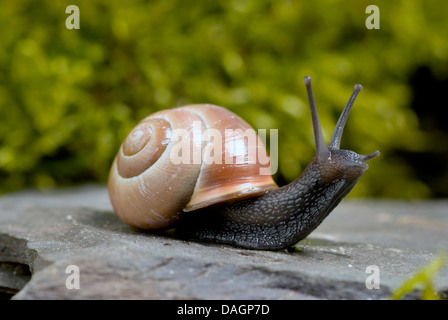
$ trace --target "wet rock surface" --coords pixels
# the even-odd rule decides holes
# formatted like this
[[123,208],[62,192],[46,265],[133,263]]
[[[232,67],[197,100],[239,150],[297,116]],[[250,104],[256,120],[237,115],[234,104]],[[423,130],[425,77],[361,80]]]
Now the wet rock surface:
[[[105,186],[89,185],[80,187],[48,192],[24,191],[0,197],[0,298],[27,299],[384,299],[415,272],[435,259],[439,252],[448,248],[448,201],[418,201],[414,202],[373,200],[364,201],[344,200],[314,233],[296,246],[294,252],[276,251],[255,251],[220,245],[204,244],[178,240],[166,235],[158,235],[136,230],[122,223],[115,215],[109,202]],[[366,288],[366,279],[372,274],[365,269],[373,265],[379,269],[380,289]],[[448,292],[448,269],[445,265],[436,278],[436,287],[443,292]],[[73,288],[75,271],[72,266],[79,270],[79,289]]]

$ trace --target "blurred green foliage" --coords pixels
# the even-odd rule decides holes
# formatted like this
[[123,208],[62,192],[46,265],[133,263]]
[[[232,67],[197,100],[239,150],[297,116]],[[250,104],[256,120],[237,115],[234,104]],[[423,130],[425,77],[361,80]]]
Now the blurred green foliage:
[[416,272],[399,287],[394,290],[391,295],[390,299],[397,300],[404,299],[406,295],[413,292],[417,290],[420,291],[420,300],[442,300],[443,294],[438,292],[439,288],[437,288],[435,284],[437,276],[440,271],[444,266],[446,261],[446,252],[441,252],[436,259]]
[[[395,150],[418,152],[432,149],[438,141],[420,129],[418,117],[410,107],[412,92],[408,79],[417,66],[428,66],[439,79],[448,78],[448,1],[375,1],[380,8],[381,30],[368,30],[365,26],[367,1],[219,0],[105,1],[0,0],[0,193],[28,187],[47,187],[68,185],[90,181],[106,182],[110,164],[125,136],[140,119],[157,110],[192,103],[211,103],[227,107],[257,128],[279,128],[279,181],[287,182],[298,176],[314,155],[312,131],[303,76],[312,75],[314,91],[325,136],[328,141],[340,112],[347,101],[355,83],[361,83],[364,87],[355,104],[343,138],[342,147],[366,154],[378,149],[383,155],[371,161],[371,167],[352,192],[351,196],[404,197],[432,197],[430,187],[417,178],[412,167],[404,159],[395,156]],[[67,30],[65,8],[72,3],[80,8],[80,30]]]

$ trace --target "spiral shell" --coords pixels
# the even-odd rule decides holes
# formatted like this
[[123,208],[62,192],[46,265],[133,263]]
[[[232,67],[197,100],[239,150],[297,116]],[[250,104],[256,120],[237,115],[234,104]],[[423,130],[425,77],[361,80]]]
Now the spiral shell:
[[[247,154],[251,152],[267,155],[262,140],[257,135],[255,144],[242,133],[248,129],[253,130],[245,121],[225,108],[212,105],[189,105],[182,107],[160,111],[145,118],[131,131],[122,144],[111,168],[108,185],[109,195],[116,214],[127,224],[143,229],[155,229],[168,227],[178,220],[181,214],[221,202],[232,201],[260,195],[269,189],[277,187],[271,175],[260,174],[260,168],[270,170],[270,163],[262,164],[258,161],[251,161]],[[215,133],[219,133],[226,139],[204,139],[203,134],[213,129]],[[178,153],[180,141],[190,144],[191,154]],[[173,161],[173,155],[188,158],[186,162]],[[222,161],[203,161],[208,156]],[[173,137],[180,132],[184,132],[180,140]],[[199,127],[201,140],[197,140]],[[227,145],[232,141],[232,149]]]

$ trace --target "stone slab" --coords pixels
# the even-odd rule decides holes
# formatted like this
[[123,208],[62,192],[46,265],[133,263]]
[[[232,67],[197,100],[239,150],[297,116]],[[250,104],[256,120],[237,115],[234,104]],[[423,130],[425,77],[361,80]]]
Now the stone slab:
[[[34,190],[26,190],[0,197],[0,292],[15,299],[210,299],[214,300],[241,299],[383,299],[420,268],[430,263],[441,251],[448,249],[448,200],[428,201],[344,200],[324,222],[308,238],[296,245],[296,252],[272,251],[256,251],[225,246],[190,242],[175,239],[165,234],[154,234],[133,229],[120,221],[114,213],[108,199],[106,187],[101,185],[86,185],[80,187],[43,192]],[[367,276],[366,267],[370,265],[376,265],[380,271],[380,289],[367,289],[365,284]],[[67,289],[66,282],[71,274],[66,272],[66,268],[72,265],[79,267],[80,289]],[[448,293],[448,269],[446,265],[437,275],[436,284],[440,291]]]

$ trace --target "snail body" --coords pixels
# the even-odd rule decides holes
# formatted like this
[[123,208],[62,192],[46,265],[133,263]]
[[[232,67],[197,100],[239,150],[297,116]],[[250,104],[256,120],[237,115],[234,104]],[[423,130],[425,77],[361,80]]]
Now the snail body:
[[[338,122],[328,147],[324,141],[311,88],[311,78],[306,76],[305,81],[310,103],[316,149],[316,155],[301,176],[286,186],[278,187],[270,174],[270,163],[255,161],[250,158],[250,154],[265,155],[266,151],[260,138],[249,139],[247,132],[253,130],[246,122],[225,108],[209,105],[191,105],[158,112],[142,120],[125,139],[112,165],[108,185],[110,199],[116,213],[125,222],[140,229],[159,229],[175,227],[175,236],[185,239],[227,244],[252,249],[279,250],[293,245],[310,234],[351,190],[367,168],[366,161],[379,155],[378,151],[366,156],[360,155],[352,151],[339,149],[341,137],[350,110],[358,93],[363,88],[357,84]],[[189,142],[190,149],[182,149],[182,157],[191,161],[173,161],[173,154],[179,156],[179,139],[173,137],[180,131],[184,133],[181,140]],[[195,140],[194,130],[202,132],[209,130],[227,139]],[[194,155],[184,153],[195,148],[200,152],[195,162]]]

